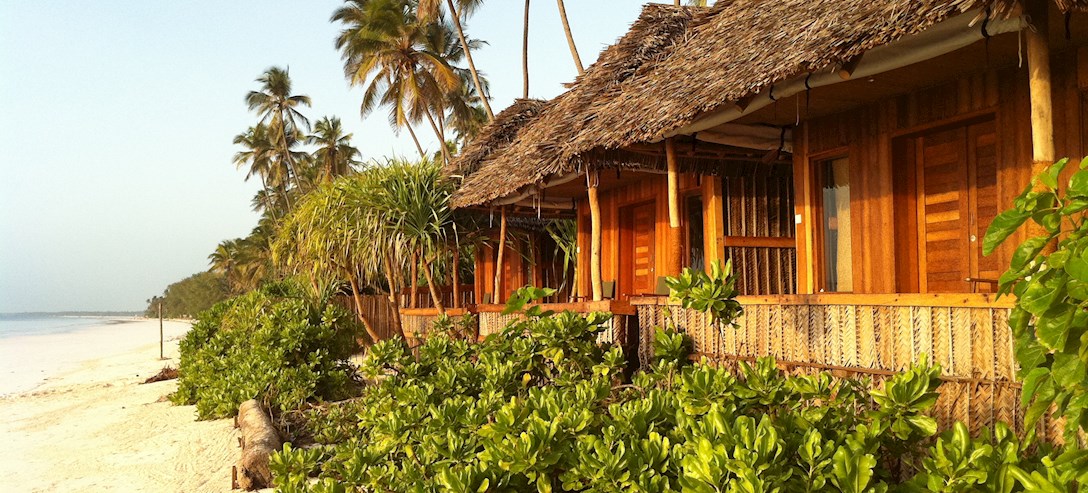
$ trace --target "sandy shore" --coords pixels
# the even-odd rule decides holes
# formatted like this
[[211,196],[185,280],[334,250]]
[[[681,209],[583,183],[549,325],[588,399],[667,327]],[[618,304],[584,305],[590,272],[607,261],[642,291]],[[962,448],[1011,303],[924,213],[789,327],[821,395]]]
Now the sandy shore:
[[[158,321],[139,321],[90,329],[76,333],[0,340],[0,358],[4,388],[21,387],[44,376],[45,382],[32,390],[0,397],[0,440],[4,448],[4,460],[0,460],[0,492],[74,491],[177,492],[230,492],[231,466],[240,452],[231,419],[197,422],[193,406],[173,406],[165,397],[176,389],[176,381],[139,384],[166,365],[177,366],[177,339],[189,328],[187,323],[167,322],[166,361],[159,360]],[[13,372],[10,358],[17,358],[28,367]]]

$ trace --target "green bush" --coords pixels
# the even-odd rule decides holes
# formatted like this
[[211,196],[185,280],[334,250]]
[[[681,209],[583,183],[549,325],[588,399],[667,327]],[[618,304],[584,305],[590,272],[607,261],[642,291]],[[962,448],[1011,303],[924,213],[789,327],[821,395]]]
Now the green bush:
[[[683,338],[664,330],[655,368],[637,373],[629,384],[619,381],[624,360],[619,348],[603,349],[594,342],[609,314],[548,313],[530,306],[524,319],[477,344],[435,333],[413,355],[402,341],[385,341],[372,347],[361,369],[374,383],[358,399],[310,412],[307,427],[318,443],[311,450],[287,449],[273,457],[278,491],[483,492],[487,491],[686,492],[849,492],[924,491],[938,484],[942,491],[1067,491],[1087,474],[1085,453],[1071,450],[1062,456],[1017,440],[1003,427],[990,439],[971,440],[961,427],[935,441],[936,422],[924,413],[933,405],[939,369],[924,364],[889,379],[882,390],[869,392],[865,382],[832,378],[829,374],[786,376],[769,358],[741,366],[737,374],[702,363],[684,365]],[[515,295],[519,307],[540,293]],[[315,469],[318,481],[307,480]]]
[[221,303],[202,313],[180,345],[181,357],[178,391],[171,398],[177,404],[195,404],[201,420],[235,415],[241,402],[253,398],[261,399],[271,409],[281,412],[300,409],[309,400],[343,398],[352,387],[353,369],[343,361],[356,350],[355,336],[358,332],[353,315],[340,307],[308,301],[299,287],[289,283],[271,285]]
[[1072,173],[1066,187],[1060,187],[1058,181],[1072,162],[1062,159],[1034,178],[1031,184],[1014,201],[1012,208],[999,214],[991,223],[983,240],[984,253],[990,254],[1024,224],[1031,220],[1043,234],[1026,240],[1015,250],[1008,269],[1000,278],[999,294],[1013,293],[1017,297],[1016,305],[1009,315],[1009,322],[1016,341],[1016,355],[1024,385],[1022,396],[1027,409],[1025,421],[1031,427],[1054,406],[1055,415],[1065,417],[1065,440],[1075,442],[1079,434],[1088,431],[1088,309],[1088,189],[1088,158],[1084,158]]

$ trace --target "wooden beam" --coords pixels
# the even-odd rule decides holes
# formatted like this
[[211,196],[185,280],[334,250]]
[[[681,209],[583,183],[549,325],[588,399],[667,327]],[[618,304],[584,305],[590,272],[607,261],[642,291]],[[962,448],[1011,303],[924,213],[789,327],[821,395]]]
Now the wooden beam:
[[590,276],[593,301],[601,301],[603,297],[601,263],[601,216],[598,192],[599,178],[597,172],[587,172],[588,201],[590,209],[591,231]]
[[[1025,30],[1029,76],[1030,117],[1032,140],[1032,158],[1031,173],[1032,177],[1045,171],[1055,160],[1055,151],[1053,122],[1049,35],[1048,0],[1028,0],[1024,2],[1026,12],[1033,27]],[[1029,222],[1028,235],[1033,236],[1046,235],[1045,229],[1033,222]],[[1045,251],[1052,252],[1057,245],[1049,245]]]
[[841,66],[838,72],[839,75],[842,80],[849,80],[863,58],[864,52],[844,62]]
[[493,300],[500,303],[506,300],[501,300],[501,293],[503,274],[503,263],[504,259],[505,243],[507,232],[507,221],[506,208],[504,205],[501,209],[500,232],[497,247],[493,293]]
[[795,237],[778,237],[756,236],[725,236],[722,241],[726,247],[756,247],[779,248],[794,248],[797,246]]
[[669,226],[668,237],[667,268],[667,275],[674,276],[679,274],[682,269],[683,261],[680,200],[678,163],[676,149],[676,144],[674,138],[669,138],[665,140],[667,168],[667,186]]

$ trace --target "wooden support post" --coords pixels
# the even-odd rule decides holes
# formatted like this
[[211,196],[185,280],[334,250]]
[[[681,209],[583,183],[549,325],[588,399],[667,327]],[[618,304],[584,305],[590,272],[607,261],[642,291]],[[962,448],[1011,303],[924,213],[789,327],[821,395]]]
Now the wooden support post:
[[598,192],[599,179],[596,172],[591,173],[587,172],[588,201],[590,209],[591,231],[590,274],[592,296],[594,301],[599,301],[603,299],[601,263],[601,216]]
[[[1055,153],[1052,106],[1048,10],[1049,0],[1029,0],[1023,3],[1033,28],[1025,29],[1029,75],[1030,117],[1032,140],[1032,158],[1031,175],[1034,176],[1045,171],[1055,160]],[[1029,236],[1040,236],[1046,234],[1044,228],[1029,221]],[[1046,250],[1053,251],[1056,245],[1049,245]]]
[[669,247],[667,254],[667,275],[674,276],[679,274],[682,269],[683,261],[680,200],[679,195],[679,174],[675,143],[673,137],[665,140],[667,167],[668,207],[669,221],[668,243]]
[[164,359],[164,337],[163,318],[162,303],[161,298],[158,303],[158,313],[160,325],[160,360]]
[[505,301],[501,299],[501,292],[503,276],[503,267],[505,243],[507,232],[507,225],[506,206],[501,206],[500,232],[497,247],[493,293],[493,303],[502,303]]
[[451,275],[452,291],[453,300],[452,301],[452,307],[456,309],[461,307],[460,279],[459,274],[460,253],[456,241],[453,246],[452,259],[453,266]]

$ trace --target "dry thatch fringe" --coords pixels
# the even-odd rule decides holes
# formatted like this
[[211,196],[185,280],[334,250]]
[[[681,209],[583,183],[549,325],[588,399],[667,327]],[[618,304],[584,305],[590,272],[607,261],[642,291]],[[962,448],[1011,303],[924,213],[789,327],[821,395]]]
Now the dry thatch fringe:
[[609,99],[621,83],[635,74],[640,67],[661,56],[671,47],[681,40],[689,25],[699,15],[705,14],[710,9],[650,4],[645,6],[639,18],[617,43],[605,49],[591,67],[572,84],[572,88],[554,99],[541,113],[518,132],[516,137],[505,149],[492,150],[477,172],[467,177],[453,199],[454,207],[466,207],[481,204],[528,185],[540,183],[545,176],[572,169],[571,163],[559,163],[561,136],[576,131],[592,118],[598,101]]
[[[992,17],[1003,17],[1013,13],[1014,0],[722,0],[709,10],[648,4],[626,35],[602,53],[598,60],[564,93],[522,129],[506,149],[491,149],[478,174],[467,178],[453,200],[456,208],[477,205],[499,198],[530,185],[542,183],[547,176],[595,164],[582,156],[598,149],[621,149],[631,144],[655,141],[701,116],[794,77],[836,66],[876,47],[922,31],[942,21],[976,8],[988,8]],[[1088,11],[1088,0],[1054,0],[1063,11]]]
[[513,104],[499,113],[492,122],[485,127],[462,151],[447,167],[443,172],[448,176],[458,175],[465,176],[478,170],[482,162],[494,152],[505,148],[517,135],[520,130],[529,122],[536,118],[540,113],[550,102],[536,99],[517,99]]

